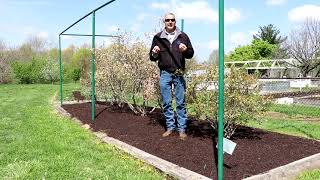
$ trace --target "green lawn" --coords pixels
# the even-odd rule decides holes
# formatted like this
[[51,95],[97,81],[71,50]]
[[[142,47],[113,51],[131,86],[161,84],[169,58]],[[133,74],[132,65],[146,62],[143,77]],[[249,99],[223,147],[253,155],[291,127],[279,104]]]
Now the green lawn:
[[320,169],[315,169],[317,170],[307,171],[305,172],[300,175],[295,179],[299,180],[319,180],[320,178]]
[[250,121],[246,124],[253,127],[286,134],[297,136],[320,140],[320,107],[314,107],[298,105],[284,105],[272,104],[269,108],[266,114],[258,117],[258,121]]
[[289,116],[299,116],[316,117],[320,117],[320,108],[318,107],[307,106],[297,105],[284,105],[274,104],[268,109],[271,111],[282,113],[283,113]]
[[296,121],[289,119],[285,120],[281,119],[275,119],[267,117],[263,117],[259,122],[255,121],[251,121],[246,125],[253,127],[263,129],[270,131],[297,136],[320,140],[320,123],[316,123],[301,121]]
[[[112,146],[102,143],[91,133],[67,118],[61,117],[54,113],[52,105],[50,101],[55,93],[59,90],[59,85],[0,85],[0,179],[131,179],[166,179],[165,175],[124,153],[119,151]],[[76,88],[75,84],[63,85],[66,91]]]

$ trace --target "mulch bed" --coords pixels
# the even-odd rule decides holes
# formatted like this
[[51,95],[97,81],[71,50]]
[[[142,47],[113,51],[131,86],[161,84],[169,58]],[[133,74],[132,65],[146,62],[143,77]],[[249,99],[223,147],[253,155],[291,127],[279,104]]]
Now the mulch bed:
[[[210,178],[216,179],[217,173],[216,162],[216,158],[217,151],[215,147],[217,139],[216,136],[212,136],[212,131],[210,127],[207,123],[200,123],[194,119],[190,118],[187,131],[188,137],[185,141],[180,140],[177,133],[171,136],[164,138],[160,135],[165,131],[165,120],[160,111],[144,117],[135,115],[127,108],[122,109],[105,103],[98,103],[96,106],[96,118],[93,124],[91,117],[91,103],[83,103],[81,104],[63,105],[62,107],[72,115],[91,127],[95,131],[101,131],[107,133],[108,136],[113,137],[149,153]],[[264,131],[263,130],[246,127],[239,127],[232,139],[237,145],[233,155],[224,154],[224,179],[233,180],[240,179],[261,173],[320,152],[320,142],[302,138]]]

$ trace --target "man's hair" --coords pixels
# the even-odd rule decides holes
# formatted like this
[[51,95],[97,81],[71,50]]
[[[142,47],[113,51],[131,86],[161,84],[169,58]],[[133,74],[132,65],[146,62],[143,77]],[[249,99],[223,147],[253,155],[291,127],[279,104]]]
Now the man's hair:
[[166,12],[163,18],[163,22],[164,21],[167,15],[173,15],[175,18],[175,14],[171,12],[167,12],[167,14]]

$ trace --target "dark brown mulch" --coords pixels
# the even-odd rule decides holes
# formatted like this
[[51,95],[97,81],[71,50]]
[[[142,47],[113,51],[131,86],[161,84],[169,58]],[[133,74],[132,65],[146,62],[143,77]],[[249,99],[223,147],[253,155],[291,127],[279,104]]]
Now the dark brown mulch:
[[[91,120],[91,103],[82,103],[84,104],[63,105],[63,108],[86,124],[90,124],[91,128],[95,131],[102,131],[113,137],[161,158],[211,178],[216,179],[217,174],[216,165],[216,148],[212,148],[216,145],[216,138],[212,138],[210,127],[207,123],[199,123],[193,119],[189,120],[188,131],[187,130],[188,137],[186,141],[179,140],[178,134],[164,138],[160,135],[164,132],[164,119],[159,111],[147,117],[137,116],[127,109],[120,110],[117,107],[100,103],[96,105],[96,118],[93,124]],[[320,152],[320,142],[312,140],[291,136],[245,127],[240,127],[236,132],[232,140],[238,144],[233,155],[224,154],[224,179],[236,180],[264,172],[277,167]]]

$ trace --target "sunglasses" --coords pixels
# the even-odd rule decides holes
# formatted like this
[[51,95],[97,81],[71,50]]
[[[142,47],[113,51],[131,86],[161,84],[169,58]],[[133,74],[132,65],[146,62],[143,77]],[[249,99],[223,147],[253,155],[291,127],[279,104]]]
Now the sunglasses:
[[168,21],[175,22],[175,19],[165,19],[165,22],[170,22]]

